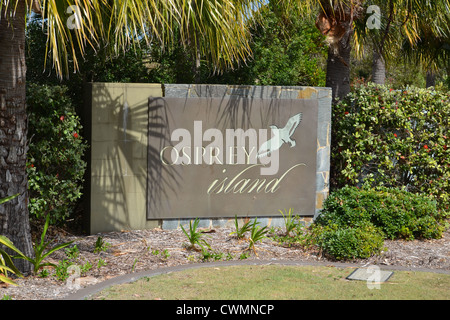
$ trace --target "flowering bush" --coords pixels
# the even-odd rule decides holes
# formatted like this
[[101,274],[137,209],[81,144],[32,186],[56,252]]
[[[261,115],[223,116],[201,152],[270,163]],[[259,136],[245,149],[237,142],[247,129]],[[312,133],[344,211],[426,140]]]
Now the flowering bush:
[[413,193],[418,193],[429,196],[436,200],[439,210],[446,211],[450,207],[450,92],[441,92],[429,89],[410,88],[406,90],[394,90],[371,84],[357,86],[347,98],[336,105],[333,110],[333,120],[332,173],[331,182],[333,188],[340,188],[346,185],[360,186],[364,184],[372,186],[399,187]]
[[30,195],[29,209],[31,215],[37,218],[43,217],[50,213],[50,223],[55,223],[63,221],[72,214],[77,201],[81,196],[82,183],[86,166],[83,155],[87,146],[80,133],[82,128],[78,117],[75,112],[65,87],[41,85],[30,83],[27,89],[27,104],[29,120],[29,138],[28,163],[27,167]]

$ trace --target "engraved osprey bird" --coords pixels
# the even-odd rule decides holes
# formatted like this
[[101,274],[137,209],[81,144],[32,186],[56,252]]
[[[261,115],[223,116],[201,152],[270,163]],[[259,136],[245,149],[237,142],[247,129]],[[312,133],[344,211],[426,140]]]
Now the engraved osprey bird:
[[258,152],[257,157],[260,158],[265,156],[278,149],[285,143],[290,143],[290,146],[293,147],[297,144],[295,141],[291,139],[292,136],[300,122],[302,117],[302,113],[298,113],[300,114],[295,115],[288,120],[284,128],[280,129],[274,125],[270,126],[274,135],[273,137],[262,144]]

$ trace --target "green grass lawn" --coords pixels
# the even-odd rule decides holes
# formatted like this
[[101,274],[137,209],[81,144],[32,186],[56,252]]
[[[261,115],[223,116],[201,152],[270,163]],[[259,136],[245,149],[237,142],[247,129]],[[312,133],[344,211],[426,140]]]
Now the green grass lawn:
[[347,276],[351,274],[354,268],[338,268],[332,267],[267,265],[265,266],[234,266],[192,269],[151,277],[146,277],[134,282],[113,286],[95,295],[90,299],[123,300],[181,299],[186,300],[236,300],[240,299],[253,300],[270,300],[303,299],[312,300],[319,299],[324,300],[335,299],[356,300],[387,299],[391,300],[400,299],[427,300],[450,299],[450,275],[446,274],[406,271],[395,271],[393,276],[386,282],[381,284],[379,289],[369,289],[366,281],[345,280]]

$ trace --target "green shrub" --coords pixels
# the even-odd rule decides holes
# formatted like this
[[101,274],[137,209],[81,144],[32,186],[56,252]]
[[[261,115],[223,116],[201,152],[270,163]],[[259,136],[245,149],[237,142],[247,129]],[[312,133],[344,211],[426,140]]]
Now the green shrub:
[[356,86],[351,94],[333,108],[332,155],[332,170],[331,183],[333,188],[337,189],[346,185],[359,186],[363,185],[405,188],[412,193],[420,193],[437,199],[438,210],[449,210],[450,200],[450,93],[429,89],[409,88],[405,90],[394,90],[371,84]]
[[41,218],[50,213],[50,222],[54,224],[65,220],[71,215],[81,194],[82,185],[86,164],[83,158],[84,152],[87,147],[80,133],[82,128],[78,117],[75,112],[65,87],[41,85],[29,83],[27,90],[27,103],[29,119],[29,146],[27,171],[29,179],[30,200],[29,207],[32,217]]
[[380,253],[383,247],[384,239],[429,239],[441,237],[446,225],[445,216],[436,208],[436,201],[426,196],[412,193],[394,188],[379,187],[375,188],[347,186],[331,193],[324,203],[321,213],[315,220],[311,228],[315,243],[327,254],[338,260],[345,260],[359,258],[367,258],[373,255]]
[[336,225],[339,228],[357,228],[362,225],[363,226],[369,223],[378,228],[384,233],[386,238],[391,239],[404,238],[402,239],[433,238],[440,238],[444,229],[445,221],[445,216],[437,209],[435,201],[426,196],[419,195],[393,188],[389,188],[379,187],[375,189],[371,188],[361,188],[348,186],[330,194],[330,195],[324,203],[323,209],[320,215],[315,221],[316,224],[326,226]]
[[236,214],[234,222],[235,224],[235,231],[231,233],[230,234],[230,235],[235,234],[238,239],[242,239],[244,238],[246,233],[250,231],[252,226],[252,221],[250,220],[246,221],[240,228],[237,216]]
[[383,248],[384,242],[384,236],[381,231],[370,223],[364,223],[366,224],[361,224],[357,227],[339,227],[336,225],[321,227],[316,241],[325,253],[332,256],[338,260],[351,260],[357,258],[367,258],[380,253]]

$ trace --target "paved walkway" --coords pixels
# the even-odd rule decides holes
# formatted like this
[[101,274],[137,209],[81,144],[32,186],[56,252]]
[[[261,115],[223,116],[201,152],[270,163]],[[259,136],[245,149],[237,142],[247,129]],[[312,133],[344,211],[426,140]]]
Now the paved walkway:
[[[220,267],[246,265],[272,265],[295,266],[316,266],[339,267],[344,268],[348,267],[359,268],[364,267],[369,265],[361,265],[349,263],[317,262],[296,261],[284,260],[240,260],[236,261],[225,261],[206,263],[200,263],[181,265],[172,267],[162,268],[123,275],[115,277],[94,285],[81,289],[75,293],[66,296],[63,300],[82,300],[107,288],[115,285],[137,281],[139,279],[145,277],[149,277],[196,268]],[[405,271],[428,272],[446,274],[450,274],[450,270],[416,268],[412,268],[400,266],[393,266],[379,265],[380,269],[394,271]]]

